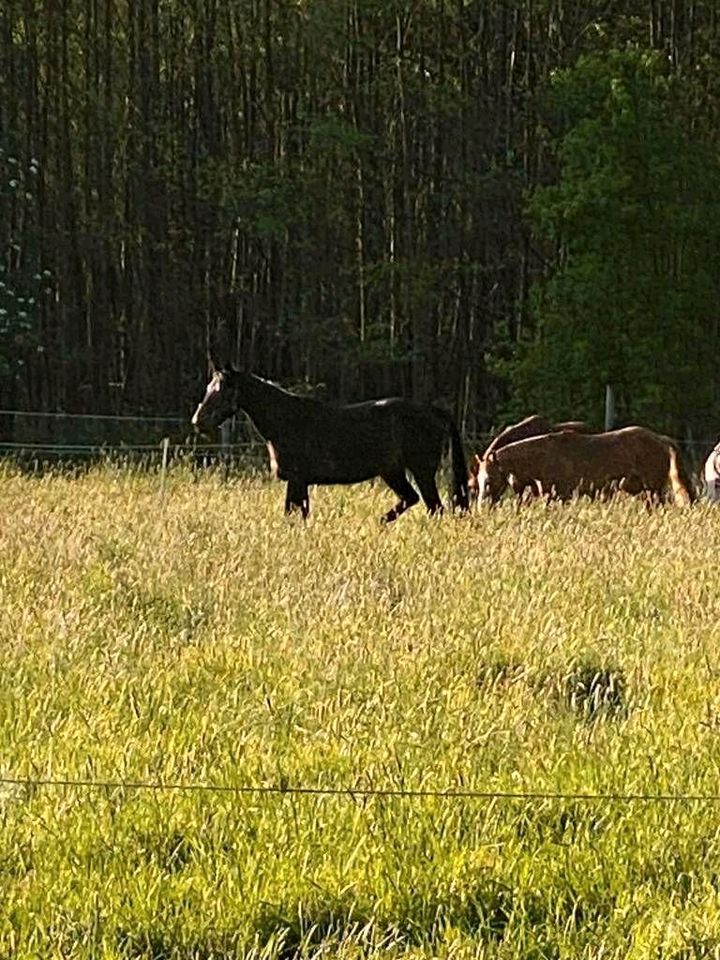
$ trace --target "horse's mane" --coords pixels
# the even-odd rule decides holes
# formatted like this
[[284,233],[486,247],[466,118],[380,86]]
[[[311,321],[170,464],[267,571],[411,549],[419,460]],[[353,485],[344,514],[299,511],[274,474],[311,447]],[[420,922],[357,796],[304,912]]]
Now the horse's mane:
[[293,393],[274,381],[254,373],[236,369],[231,366],[222,370],[223,373],[232,375],[230,377],[248,377],[274,389],[283,394],[296,399],[304,399]]
[[248,374],[251,376],[265,384],[273,387],[279,391],[283,393],[287,394],[291,396],[297,396],[294,394],[286,388],[282,386],[277,382],[269,379],[269,378],[262,377],[256,374]]
[[301,405],[306,411],[310,408],[320,410],[324,410],[330,408],[338,409],[344,406],[344,404],[332,403],[314,396],[308,396],[294,392],[267,378],[262,377],[256,374],[249,374],[249,376],[264,387],[269,387],[278,395],[276,400],[291,401],[296,405]]

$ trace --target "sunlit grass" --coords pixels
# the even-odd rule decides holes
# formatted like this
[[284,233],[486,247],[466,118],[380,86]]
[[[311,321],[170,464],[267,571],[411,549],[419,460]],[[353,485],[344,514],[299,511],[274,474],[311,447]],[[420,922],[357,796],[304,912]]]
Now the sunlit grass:
[[76,479],[3,474],[0,537],[0,774],[20,777],[339,787],[357,792],[337,797],[132,791],[128,789],[0,787],[0,956],[22,957],[222,958],[247,956],[644,957],[714,956],[720,949],[720,805],[559,801],[362,798],[360,788],[631,793],[720,793],[720,592],[717,585],[720,513],[708,506],[647,512],[636,502],[486,510],[467,518],[429,519],[417,508],[386,529],[376,521],[394,499],[381,485],[315,490],[309,524],[283,517],[281,485],[171,471],[162,496],[158,475],[104,469]]

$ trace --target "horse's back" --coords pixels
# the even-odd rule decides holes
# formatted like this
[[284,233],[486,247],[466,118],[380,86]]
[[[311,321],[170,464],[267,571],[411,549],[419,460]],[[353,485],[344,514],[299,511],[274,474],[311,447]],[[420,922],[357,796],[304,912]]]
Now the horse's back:
[[506,471],[531,476],[549,489],[553,487],[564,496],[569,496],[573,489],[580,489],[585,492],[624,482],[629,493],[645,490],[660,492],[668,482],[670,460],[669,441],[644,427],[630,426],[616,431],[594,434],[587,434],[571,430],[556,432],[520,441],[503,448],[497,455]]
[[563,456],[573,463],[584,464],[610,465],[615,463],[624,465],[647,458],[667,457],[669,440],[654,433],[646,428],[633,425],[613,431],[598,433],[584,433],[572,430],[563,430],[538,439],[537,449],[552,451],[556,456]]
[[309,415],[305,423],[301,420],[289,431],[284,443],[290,455],[280,459],[293,464],[291,468],[304,475],[310,483],[355,483],[381,475],[398,475],[418,464],[439,461],[447,428],[447,416],[440,409],[397,396],[344,405],[318,405],[306,408]]
[[487,457],[512,444],[525,440],[565,431],[587,434],[594,432],[584,421],[566,421],[555,424],[543,416],[534,414],[526,417],[522,420],[505,428],[493,438],[482,454],[475,454],[471,467],[471,475],[469,481],[474,488],[478,487],[477,477],[481,464]]
[[544,417],[537,415],[530,415],[522,420],[503,429],[491,442],[485,450],[481,459],[485,459],[489,453],[495,452],[512,443],[552,432],[552,423]]
[[573,420],[554,423],[552,432],[573,432],[583,434],[594,434],[594,429],[584,421]]

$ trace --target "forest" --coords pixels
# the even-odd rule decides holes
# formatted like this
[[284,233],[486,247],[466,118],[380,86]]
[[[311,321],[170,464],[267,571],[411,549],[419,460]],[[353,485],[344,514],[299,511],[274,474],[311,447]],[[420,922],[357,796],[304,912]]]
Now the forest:
[[720,108],[720,11],[713,0],[3,0],[0,12],[0,409],[188,416],[200,397],[211,352],[293,388],[333,401],[398,394],[431,400],[451,409],[469,435],[529,411],[601,424],[606,383],[615,390],[618,422],[640,422],[684,437],[713,438],[720,420],[720,382],[715,372],[720,335],[720,217],[718,211]]

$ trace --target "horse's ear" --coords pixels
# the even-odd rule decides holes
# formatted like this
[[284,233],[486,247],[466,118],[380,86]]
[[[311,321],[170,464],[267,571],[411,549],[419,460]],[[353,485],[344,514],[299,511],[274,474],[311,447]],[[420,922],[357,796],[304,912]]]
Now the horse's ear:
[[490,465],[495,462],[496,456],[494,451],[492,451],[486,455],[484,459],[485,466]]
[[214,354],[208,358],[209,371],[212,377],[217,373],[236,373],[240,371],[230,362],[224,358]]
[[229,363],[226,368],[237,373],[244,373],[249,372],[248,365],[246,361],[243,357],[239,357],[234,363]]

